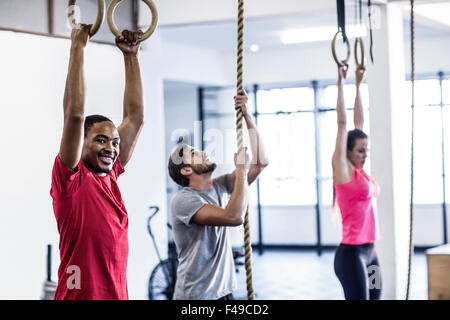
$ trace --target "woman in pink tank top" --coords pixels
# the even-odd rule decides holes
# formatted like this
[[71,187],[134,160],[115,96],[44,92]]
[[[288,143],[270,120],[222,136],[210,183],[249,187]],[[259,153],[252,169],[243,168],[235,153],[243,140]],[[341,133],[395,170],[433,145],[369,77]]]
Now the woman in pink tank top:
[[338,130],[335,149],[332,161],[334,185],[337,203],[342,217],[342,240],[335,254],[334,266],[335,272],[343,288],[346,300],[361,299],[379,299],[381,295],[381,275],[378,260],[373,243],[379,238],[378,233],[375,200],[379,193],[379,187],[375,180],[366,173],[363,169],[368,150],[368,137],[362,130],[364,121],[362,103],[359,88],[364,76],[365,68],[358,67],[356,71],[356,95],[354,109],[354,121],[355,129],[347,132],[346,121],[346,113],[343,90],[347,71],[346,67],[339,67],[337,114]]

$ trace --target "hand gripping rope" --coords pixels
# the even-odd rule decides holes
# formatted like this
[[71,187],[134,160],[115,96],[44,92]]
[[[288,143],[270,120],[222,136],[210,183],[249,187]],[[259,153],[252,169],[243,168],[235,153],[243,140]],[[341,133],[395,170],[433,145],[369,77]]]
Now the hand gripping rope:
[[[158,14],[157,9],[155,5],[152,0],[143,0],[146,5],[150,8],[152,15],[152,22],[150,26],[147,31],[145,31],[141,39],[138,40],[139,43],[149,38],[153,33],[157,25],[158,21]],[[108,8],[107,17],[108,24],[111,31],[116,37],[121,36],[121,33],[117,27],[114,20],[114,14],[115,10],[118,5],[122,0],[112,0]]]
[[[243,59],[244,37],[244,0],[238,0],[238,36],[237,59],[237,91],[243,89]],[[248,300],[254,300],[254,292],[252,282],[252,275],[251,258],[252,252],[250,235],[249,216],[248,205],[247,207],[244,222],[244,234],[245,256],[245,265],[247,280],[247,294]],[[243,114],[241,109],[238,109],[236,115],[236,122],[237,144],[238,154],[243,148]]]
[[[98,10],[96,19],[93,25],[91,26],[89,34],[90,37],[94,36],[97,32],[102,24],[104,20],[105,10],[105,0],[97,0],[97,4]],[[72,24],[76,24],[79,22],[73,21],[73,12],[72,10],[68,10],[68,19],[74,23]],[[68,7],[69,9],[76,4],[76,0],[69,0]]]

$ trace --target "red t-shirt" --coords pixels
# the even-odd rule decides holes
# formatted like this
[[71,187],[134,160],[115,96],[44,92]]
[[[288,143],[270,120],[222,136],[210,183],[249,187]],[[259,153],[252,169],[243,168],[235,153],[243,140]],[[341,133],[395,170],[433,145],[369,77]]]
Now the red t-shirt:
[[128,295],[126,273],[129,248],[128,243],[128,215],[116,180],[124,171],[119,161],[116,161],[111,172],[104,177],[99,176],[88,170],[81,160],[76,171],[71,170],[62,163],[57,155],[52,172],[52,184],[50,192],[53,199],[53,206],[58,228],[60,235],[60,242],[59,246],[61,261],[58,273],[58,284],[55,295],[55,300],[68,299],[88,300],[93,299],[128,299]]

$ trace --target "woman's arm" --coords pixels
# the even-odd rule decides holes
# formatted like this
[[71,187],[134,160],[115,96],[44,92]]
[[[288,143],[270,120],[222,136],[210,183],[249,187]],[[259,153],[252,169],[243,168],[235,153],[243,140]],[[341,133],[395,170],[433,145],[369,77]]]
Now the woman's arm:
[[333,155],[332,162],[334,177],[335,182],[340,183],[350,181],[352,177],[349,173],[349,169],[347,157],[347,139],[346,116],[346,112],[345,105],[343,88],[345,83],[346,75],[347,71],[345,67],[339,67],[339,75],[337,87],[338,87],[338,94],[336,110],[337,114],[337,124],[338,130],[337,134],[335,150]]
[[356,87],[356,92],[354,108],[354,125],[356,129],[363,130],[364,120],[363,109],[361,97],[360,92],[360,85],[364,77],[365,69],[366,68],[358,66],[356,72],[355,71]]

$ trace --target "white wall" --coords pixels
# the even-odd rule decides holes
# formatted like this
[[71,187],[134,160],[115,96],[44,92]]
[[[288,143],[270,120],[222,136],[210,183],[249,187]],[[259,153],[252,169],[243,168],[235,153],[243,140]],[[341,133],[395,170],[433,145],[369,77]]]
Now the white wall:
[[184,45],[163,41],[163,45],[164,59],[162,64],[164,75],[164,79],[167,80],[208,85],[210,86],[226,84],[232,77],[235,68],[233,62],[227,60],[218,52],[212,50],[202,49]]
[[[46,277],[46,244],[53,244],[53,279],[57,280],[57,269],[59,265],[58,234],[49,193],[53,160],[58,152],[63,123],[62,104],[68,62],[70,43],[65,40],[0,31],[0,42],[9,44],[15,50],[1,50],[0,55],[0,79],[2,122],[0,127],[2,156],[0,160],[0,198],[0,255],[2,259],[0,266],[0,299],[38,299],[41,295],[42,284]],[[155,204],[166,210],[165,179],[163,164],[164,142],[160,139],[164,134],[163,98],[161,70],[159,64],[161,52],[159,39],[156,35],[150,42],[150,50],[141,52],[140,60],[144,77],[146,113],[145,125],[133,158],[119,182],[130,219],[129,230],[130,252],[128,271],[129,290],[130,298],[145,298],[149,271],[157,262],[145,226],[148,205]],[[121,120],[124,83],[124,70],[122,54],[117,48],[90,43],[86,50],[85,61],[87,96],[86,112],[104,114],[116,122]],[[162,248],[165,242],[165,216],[161,215],[155,222],[155,229]]]
[[[190,0],[188,6],[184,0],[154,0],[158,9],[160,25],[199,23],[212,22],[235,19],[237,12],[237,1],[209,0]],[[245,10],[246,18],[250,18],[298,13],[299,12],[308,13],[328,11],[334,11],[335,4],[334,0],[321,0],[309,1],[287,0],[278,0],[275,7],[273,0],[245,0]],[[150,19],[150,11],[145,4],[141,1],[141,13],[140,24],[145,25],[149,23]],[[373,2],[379,2],[379,0],[374,0]]]
[[[268,84],[309,82],[313,80],[323,80],[328,81],[336,78],[336,65],[332,57],[330,43],[328,41],[304,44],[287,45],[281,49],[263,50],[256,52],[245,51],[244,62],[244,84]],[[234,85],[236,80],[236,52],[218,52],[168,42],[163,39],[164,47],[164,79],[215,86],[221,86]],[[435,74],[439,71],[450,72],[450,60],[446,56],[446,52],[450,51],[450,35],[444,36],[416,39],[416,75],[425,74]],[[406,74],[410,74],[410,62],[409,41],[405,41],[405,66]],[[348,78],[353,79],[354,67],[352,58]],[[375,68],[380,60],[375,56]],[[374,48],[383,44],[375,42]],[[368,37],[364,40],[368,49]]]
[[6,27],[25,30],[32,30],[36,32],[48,32],[47,15],[47,1],[43,0],[36,0],[32,1],[26,0],[2,0],[0,3],[0,27]]
[[[318,42],[308,44],[286,45],[285,48],[277,50],[261,51],[255,53],[251,52],[246,53],[244,60],[244,83],[251,84],[255,83],[262,84],[298,82],[308,82],[312,80],[331,80],[336,78],[336,65],[332,57],[330,43],[328,42]],[[448,36],[444,36],[428,38],[418,38],[416,41],[416,75],[432,73],[436,75],[438,71],[443,71],[450,72],[450,59],[447,58],[446,54],[450,49],[450,32]],[[405,41],[405,66],[406,74],[410,74],[410,60],[409,41]],[[230,53],[224,53],[223,64],[235,66],[235,52]],[[353,57],[350,65],[349,78],[353,78],[354,68]],[[369,49],[368,38],[364,39],[367,51]],[[231,77],[226,84],[233,84],[235,80]],[[375,56],[375,68],[380,60]],[[375,42],[374,47],[378,46],[383,44]],[[367,64],[371,62],[368,59]],[[366,76],[370,77],[370,73]]]
[[[9,28],[42,33],[48,33],[48,12],[46,0],[0,0],[0,27]],[[67,18],[67,9],[68,1],[54,0],[53,17],[54,21],[53,30],[53,34],[69,36],[71,31],[66,22]],[[122,1],[115,11],[115,20],[116,24],[120,30],[132,28],[132,1]],[[83,23],[94,23],[97,15],[97,1],[87,0],[79,0],[75,2],[79,9],[82,24]],[[105,21],[95,36],[95,40],[100,41],[106,41],[110,43],[114,43],[114,37],[110,31],[107,23],[105,14]],[[111,1],[112,0],[105,0],[106,6],[105,13]]]
[[[416,76],[425,73],[430,73],[435,74],[439,71],[450,72],[450,61],[447,54],[450,49],[450,32],[445,36],[422,38],[416,39],[415,60]],[[411,70],[410,45],[409,41],[405,43],[405,56],[406,72],[409,76]]]

